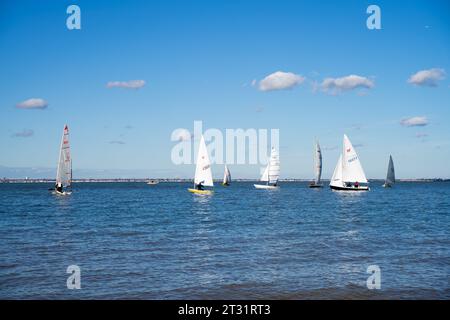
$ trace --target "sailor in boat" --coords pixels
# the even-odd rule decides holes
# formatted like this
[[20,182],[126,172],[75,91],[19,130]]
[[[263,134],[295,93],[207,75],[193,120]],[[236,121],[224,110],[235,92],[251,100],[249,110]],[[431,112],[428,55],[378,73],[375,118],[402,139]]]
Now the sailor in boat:
[[356,181],[354,185],[355,188],[358,188],[359,187],[359,183]]
[[204,190],[204,186],[202,185],[203,181],[201,182],[196,185],[196,189],[199,190]]
[[56,184],[55,189],[56,191],[61,193],[63,192],[63,188],[61,183],[60,182]]

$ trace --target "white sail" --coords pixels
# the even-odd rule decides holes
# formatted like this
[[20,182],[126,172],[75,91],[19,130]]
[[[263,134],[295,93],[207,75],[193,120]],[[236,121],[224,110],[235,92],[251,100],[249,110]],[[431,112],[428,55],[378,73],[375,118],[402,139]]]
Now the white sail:
[[386,185],[391,185],[395,183],[395,171],[392,156],[390,156],[388,168],[387,175],[385,182]]
[[266,167],[262,175],[260,180],[264,182],[268,182],[269,180],[269,174],[268,174],[269,172],[270,162]]
[[316,141],[314,153],[314,164],[315,180],[315,184],[320,184],[321,177],[322,171],[322,156],[320,146],[318,142],[319,141]]
[[228,165],[225,165],[224,176],[223,180],[223,184],[229,184],[231,181],[231,174],[227,166]]
[[61,141],[59,158],[57,171],[56,182],[57,184],[61,183],[63,187],[70,186],[72,179],[72,164],[70,152],[69,135],[68,125],[65,125]]
[[350,141],[346,135],[344,135],[343,143],[342,170],[342,178],[343,182],[352,182],[367,183],[367,180],[359,159],[357,154]]
[[330,181],[330,185],[332,186],[341,187],[343,186],[342,173],[342,155],[340,155],[339,159],[333,173],[333,175]]
[[194,183],[198,184],[202,183],[203,186],[213,186],[213,182],[210,162],[205,142],[203,135],[202,134],[200,141],[197,160],[196,167]]
[[270,162],[269,160],[268,176],[269,184],[277,184],[279,178],[280,172],[280,166],[279,155],[275,148],[272,148],[271,153]]

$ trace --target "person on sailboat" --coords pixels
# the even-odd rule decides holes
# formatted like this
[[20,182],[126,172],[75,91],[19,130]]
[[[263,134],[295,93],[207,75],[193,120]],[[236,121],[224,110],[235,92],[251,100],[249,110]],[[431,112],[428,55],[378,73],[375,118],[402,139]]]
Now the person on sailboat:
[[196,185],[196,189],[199,190],[204,190],[204,186],[202,185],[203,181],[201,182],[200,182]]
[[354,184],[354,187],[357,188],[359,187],[359,184],[357,180]]
[[61,183],[60,182],[56,184],[55,189],[56,191],[61,193],[63,192],[63,188]]

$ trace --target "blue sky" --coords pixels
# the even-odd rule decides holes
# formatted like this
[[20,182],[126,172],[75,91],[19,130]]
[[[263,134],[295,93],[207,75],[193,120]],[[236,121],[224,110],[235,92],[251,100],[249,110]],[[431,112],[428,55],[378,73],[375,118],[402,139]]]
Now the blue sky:
[[[169,138],[175,128],[193,129],[193,120],[202,120],[204,128],[278,128],[280,132],[280,150],[282,177],[308,178],[312,176],[312,143],[316,136],[323,147],[325,179],[330,177],[338,158],[343,134],[347,134],[356,148],[369,179],[385,177],[389,154],[393,155],[398,178],[450,177],[450,102],[450,4],[446,1],[320,1],[260,1],[1,1],[0,6],[0,167],[55,168],[63,125],[69,123],[75,175],[94,175],[101,169],[104,175],[152,177],[193,177],[194,165],[174,166],[170,157],[174,143]],[[261,90],[261,80],[278,71],[292,74],[303,80],[283,90]],[[66,9],[71,3],[81,7],[81,30],[68,30]],[[366,9],[371,3],[381,7],[381,30],[368,30]],[[258,178],[259,165],[231,165],[233,177]],[[146,85],[138,89],[107,87],[109,81],[144,80]],[[17,108],[30,98],[42,99],[49,105],[45,108]],[[213,166],[214,177],[222,176],[223,166]],[[349,75],[360,77],[354,88]],[[325,85],[326,78],[331,79],[332,87]],[[350,80],[350,87],[340,86]]]

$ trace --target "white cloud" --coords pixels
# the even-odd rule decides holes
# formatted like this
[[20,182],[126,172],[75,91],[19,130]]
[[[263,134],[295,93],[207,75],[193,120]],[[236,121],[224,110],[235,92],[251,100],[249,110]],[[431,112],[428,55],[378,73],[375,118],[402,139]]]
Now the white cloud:
[[438,85],[438,81],[439,81],[444,79],[446,74],[444,69],[437,68],[433,68],[431,69],[418,71],[418,72],[410,76],[409,80],[408,78],[408,83],[420,86],[436,87]]
[[305,78],[300,75],[295,74],[290,72],[277,71],[267,76],[259,82],[259,90],[264,91],[281,90],[294,88],[293,87],[304,82]]
[[30,129],[25,129],[20,132],[15,133],[11,136],[16,137],[27,138],[32,136],[34,135],[34,131]]
[[346,91],[352,90],[358,88],[363,88],[370,89],[374,87],[374,81],[368,78],[356,75],[348,75],[348,76],[337,78],[325,78],[321,85],[322,90],[329,93],[333,94],[337,94]]
[[129,81],[111,81],[106,84],[107,88],[112,88],[116,87],[130,89],[139,89],[145,86],[146,82],[143,80],[131,80]]
[[420,126],[425,126],[429,123],[427,118],[423,116],[414,116],[416,117],[405,118],[400,121],[400,124],[403,126],[409,127]]
[[44,99],[38,98],[30,98],[30,99],[23,101],[17,104],[16,107],[22,109],[43,109],[47,108],[48,104]]

